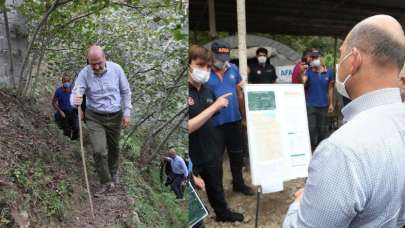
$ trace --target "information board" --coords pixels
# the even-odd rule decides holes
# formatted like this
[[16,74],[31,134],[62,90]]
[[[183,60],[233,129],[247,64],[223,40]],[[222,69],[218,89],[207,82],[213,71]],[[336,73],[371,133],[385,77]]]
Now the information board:
[[249,150],[250,156],[250,165],[253,185],[261,185],[263,193],[274,192],[283,190],[283,182],[289,180],[307,176],[308,165],[311,157],[311,150],[306,109],[304,90],[302,84],[247,84],[244,88]]
[[190,182],[188,182],[187,190],[188,210],[188,226],[191,227],[198,223],[208,215],[208,212],[205,207],[194,188]]
[[292,75],[295,65],[288,65],[284,66],[277,66],[275,67],[276,73],[278,77],[276,81],[278,83],[292,83]]

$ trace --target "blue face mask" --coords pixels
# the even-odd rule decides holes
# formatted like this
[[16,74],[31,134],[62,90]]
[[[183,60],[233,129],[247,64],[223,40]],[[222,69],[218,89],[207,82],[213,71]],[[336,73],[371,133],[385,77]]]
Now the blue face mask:
[[66,89],[69,89],[71,85],[72,84],[68,82],[64,82],[66,83],[63,83],[63,87]]

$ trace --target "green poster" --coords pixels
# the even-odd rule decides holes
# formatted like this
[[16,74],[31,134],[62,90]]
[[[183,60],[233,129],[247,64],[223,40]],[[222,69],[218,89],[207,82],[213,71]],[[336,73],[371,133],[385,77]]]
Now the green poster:
[[276,108],[275,95],[274,91],[251,91],[247,93],[248,101],[248,105],[249,111],[258,111],[271,110],[275,110]]
[[190,182],[188,182],[187,192],[188,208],[188,218],[189,216],[188,223],[189,227],[191,227],[196,224],[203,219],[208,215],[208,212],[205,207],[198,195],[197,193]]

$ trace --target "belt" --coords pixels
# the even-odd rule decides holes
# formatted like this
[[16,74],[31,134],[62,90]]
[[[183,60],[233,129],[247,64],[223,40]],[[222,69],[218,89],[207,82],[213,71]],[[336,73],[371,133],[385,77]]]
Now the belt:
[[93,114],[95,114],[99,116],[108,117],[112,117],[120,113],[122,112],[120,111],[112,113],[103,113],[95,112],[91,110],[88,110]]

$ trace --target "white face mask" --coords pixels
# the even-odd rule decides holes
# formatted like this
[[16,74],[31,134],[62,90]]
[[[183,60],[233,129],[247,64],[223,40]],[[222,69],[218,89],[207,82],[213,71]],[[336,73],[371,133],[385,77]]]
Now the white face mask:
[[265,64],[267,59],[267,57],[263,56],[258,56],[257,59],[259,64]]
[[[343,82],[339,80],[339,75],[338,73],[335,84],[335,88],[337,89],[338,93],[339,93],[343,96],[350,99],[350,96],[349,96],[345,87],[345,83],[347,82],[350,77],[351,79],[351,74],[348,75]],[[345,60],[353,53],[351,52],[350,52],[343,58],[339,65],[339,68]]]
[[209,70],[207,71],[195,68],[191,69],[193,70],[191,74],[191,78],[196,82],[202,84],[204,84],[209,80],[210,72]]
[[313,67],[320,67],[321,65],[320,59],[316,59],[314,60],[309,64]]

